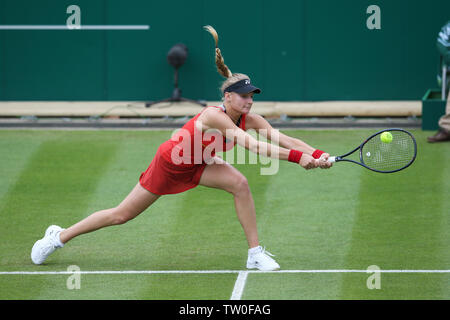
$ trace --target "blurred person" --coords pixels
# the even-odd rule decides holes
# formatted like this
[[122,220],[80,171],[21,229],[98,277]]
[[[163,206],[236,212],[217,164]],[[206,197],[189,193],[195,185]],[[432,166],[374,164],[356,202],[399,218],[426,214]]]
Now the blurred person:
[[432,136],[427,138],[428,142],[432,143],[450,141],[450,90],[449,93],[447,100],[446,107],[446,111],[445,115],[442,116],[439,121],[439,129],[436,134]]

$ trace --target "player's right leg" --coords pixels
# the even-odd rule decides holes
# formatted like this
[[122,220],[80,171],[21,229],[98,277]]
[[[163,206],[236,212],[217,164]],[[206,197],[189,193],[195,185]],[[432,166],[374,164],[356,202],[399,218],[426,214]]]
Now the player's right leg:
[[32,249],[31,256],[33,263],[38,264],[42,264],[49,255],[57,249],[63,247],[65,243],[79,235],[91,232],[107,226],[122,224],[136,217],[157,200],[160,196],[152,193],[145,189],[138,183],[129,194],[117,207],[99,211],[94,213],[77,223],[66,229],[53,225],[48,227],[43,238],[35,243]]
[[251,269],[255,268],[264,271],[278,270],[280,267],[276,261],[271,258],[271,254],[259,245],[254,202],[252,196],[247,180],[238,170],[229,164],[222,160],[221,163],[211,164],[206,167],[201,177],[199,184],[208,187],[221,189],[231,193],[234,197],[235,207],[238,218],[244,230],[247,240],[249,246],[247,264],[247,268]]

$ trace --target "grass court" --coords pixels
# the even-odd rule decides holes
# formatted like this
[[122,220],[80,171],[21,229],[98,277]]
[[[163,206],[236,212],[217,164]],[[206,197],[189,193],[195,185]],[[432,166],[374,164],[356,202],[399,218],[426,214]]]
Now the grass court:
[[[411,130],[418,142],[418,157],[411,167],[395,174],[379,174],[349,163],[337,163],[329,170],[305,170],[291,163],[281,161],[276,175],[261,175],[259,164],[235,164],[248,179],[255,203],[260,241],[276,258],[281,267],[281,272],[246,272],[247,245],[243,231],[235,214],[232,196],[224,191],[199,186],[182,194],[163,196],[137,218],[123,225],[106,228],[75,238],[63,248],[54,252],[42,266],[35,266],[30,259],[31,247],[52,223],[66,228],[96,211],[118,205],[137,183],[141,172],[147,168],[159,145],[170,137],[172,131],[135,131],[1,130],[0,138],[0,299],[228,299],[232,298],[257,300],[270,299],[450,299],[450,147],[445,144],[428,144],[425,139],[431,132]],[[289,134],[333,155],[339,155],[351,150],[377,130],[355,129],[351,130],[289,130]],[[364,272],[371,265],[380,267],[380,289],[367,289],[367,280],[373,273]],[[68,290],[67,282],[72,273],[67,272],[70,265],[77,265],[81,271],[79,289]]]

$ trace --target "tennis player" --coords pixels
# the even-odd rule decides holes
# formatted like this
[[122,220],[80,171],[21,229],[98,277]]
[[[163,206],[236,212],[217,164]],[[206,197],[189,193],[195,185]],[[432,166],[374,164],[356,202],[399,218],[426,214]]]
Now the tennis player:
[[[182,129],[169,140],[161,144],[147,170],[140,175],[139,181],[127,197],[116,207],[96,212],[66,229],[53,225],[47,228],[45,236],[34,244],[31,253],[33,263],[42,264],[50,254],[75,237],[109,226],[122,224],[134,218],[144,211],[162,195],[180,193],[200,185],[225,190],[233,195],[236,213],[244,231],[248,244],[247,268],[267,271],[280,269],[279,264],[273,259],[273,255],[260,246],[258,236],[254,201],[246,178],[238,170],[222,159],[215,155],[215,151],[225,151],[237,144],[255,153],[277,159],[290,161],[299,165],[305,169],[322,168],[330,168],[332,164],[327,161],[329,154],[314,148],[300,140],[286,135],[273,128],[262,116],[250,112],[254,95],[262,91],[252,84],[250,79],[247,75],[231,72],[225,63],[218,45],[218,34],[210,25],[204,27],[214,37],[216,45],[215,52],[215,59],[218,72],[226,78],[221,87],[223,95],[223,105],[205,108],[198,114],[184,125]],[[213,150],[208,157],[204,157],[205,151],[216,139],[205,137],[208,130],[214,130],[220,134],[223,149]],[[271,141],[278,140],[278,145],[268,142],[259,141],[245,131],[253,129]],[[197,134],[201,139],[201,161],[196,161],[195,138]],[[191,149],[186,148],[186,141],[190,141]]]

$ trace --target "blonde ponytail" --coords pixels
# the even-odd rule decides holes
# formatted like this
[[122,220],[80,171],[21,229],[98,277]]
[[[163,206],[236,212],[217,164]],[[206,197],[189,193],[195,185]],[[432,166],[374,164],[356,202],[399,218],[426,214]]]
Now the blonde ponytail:
[[232,73],[230,69],[225,65],[223,57],[219,48],[218,47],[218,35],[216,31],[212,26],[208,25],[203,27],[205,28],[204,29],[210,33],[213,37],[215,41],[215,61],[217,68],[218,71],[223,77],[228,78],[232,76]]
[[226,80],[222,84],[220,89],[223,95],[226,88],[239,81],[246,79],[251,79],[247,75],[239,73],[233,74],[229,68],[225,65],[223,57],[219,48],[218,47],[218,33],[211,25],[207,25],[203,27],[207,31],[212,35],[215,41],[215,61],[219,74],[223,76]]

